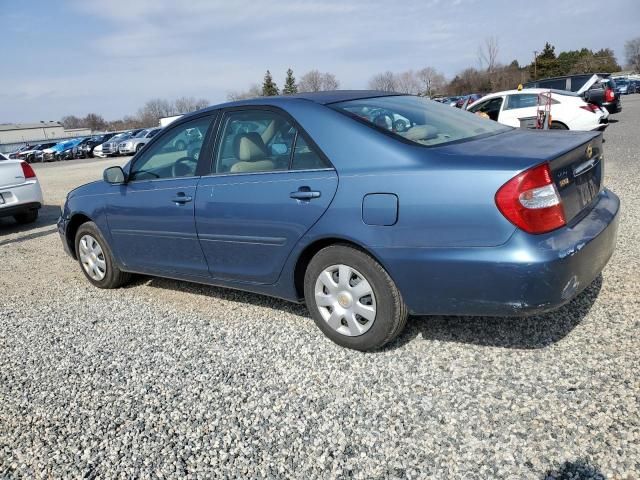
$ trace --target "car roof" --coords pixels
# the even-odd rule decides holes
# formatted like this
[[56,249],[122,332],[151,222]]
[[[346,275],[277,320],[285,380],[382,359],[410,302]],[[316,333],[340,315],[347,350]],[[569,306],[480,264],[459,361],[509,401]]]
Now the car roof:
[[521,90],[517,90],[517,89],[505,91],[491,93],[486,95],[482,98],[493,96],[507,95],[520,94],[535,94],[546,93],[550,92],[553,94],[569,96],[581,96],[573,92],[562,90],[555,89],[541,88],[524,88]]
[[247,105],[263,105],[267,104],[276,105],[294,100],[303,100],[312,102],[323,105],[346,101],[387,96],[397,96],[406,94],[394,92],[386,92],[374,90],[330,90],[332,91],[311,92],[307,92],[290,95],[283,95],[263,97],[258,97],[230,102],[212,106],[203,110],[211,110],[229,107]]

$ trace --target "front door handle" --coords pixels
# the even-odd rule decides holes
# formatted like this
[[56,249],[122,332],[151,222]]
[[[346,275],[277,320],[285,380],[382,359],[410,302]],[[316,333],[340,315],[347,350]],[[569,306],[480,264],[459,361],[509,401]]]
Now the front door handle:
[[290,193],[290,198],[301,200],[309,200],[321,197],[321,192],[317,191],[313,191],[308,187],[301,187],[296,191]]
[[177,204],[184,204],[192,201],[194,199],[190,196],[188,196],[183,192],[178,192],[174,198],[171,201]]

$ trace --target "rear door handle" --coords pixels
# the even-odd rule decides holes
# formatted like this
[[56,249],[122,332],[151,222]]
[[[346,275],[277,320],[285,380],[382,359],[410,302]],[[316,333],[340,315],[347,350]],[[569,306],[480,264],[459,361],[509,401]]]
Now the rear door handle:
[[308,187],[301,187],[296,191],[290,193],[290,198],[301,200],[309,200],[321,197],[321,192],[317,191],[313,191]]
[[184,192],[180,192],[176,194],[176,196],[171,201],[177,204],[184,204],[192,201],[194,199],[190,196],[187,196]]

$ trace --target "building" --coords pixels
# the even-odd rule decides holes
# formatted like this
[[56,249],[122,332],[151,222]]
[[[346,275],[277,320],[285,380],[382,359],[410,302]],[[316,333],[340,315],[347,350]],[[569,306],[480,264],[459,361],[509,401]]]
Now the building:
[[6,153],[26,144],[42,143],[48,141],[54,141],[91,135],[91,130],[87,128],[65,130],[63,126],[58,122],[51,121],[47,122],[42,121],[38,123],[20,124],[0,124],[0,152]]

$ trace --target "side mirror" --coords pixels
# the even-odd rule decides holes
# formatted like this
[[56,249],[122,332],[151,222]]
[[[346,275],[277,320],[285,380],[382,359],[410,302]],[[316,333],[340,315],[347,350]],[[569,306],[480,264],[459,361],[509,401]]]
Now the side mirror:
[[125,183],[125,174],[123,170],[120,166],[115,166],[104,169],[103,178],[104,181],[110,184],[121,184]]

